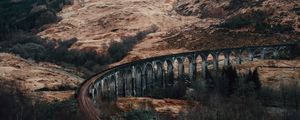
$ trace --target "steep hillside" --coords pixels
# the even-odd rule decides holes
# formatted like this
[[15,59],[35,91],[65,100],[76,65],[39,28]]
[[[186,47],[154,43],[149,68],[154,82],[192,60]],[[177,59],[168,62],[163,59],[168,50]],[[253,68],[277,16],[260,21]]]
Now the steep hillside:
[[[174,0],[168,0],[164,1],[158,0],[113,0],[115,1],[107,0],[87,0],[82,8],[75,4],[72,6],[64,8],[58,15],[62,17],[62,21],[52,25],[47,29],[39,33],[39,35],[45,38],[53,39],[57,40],[60,39],[65,40],[74,37],[78,38],[78,42],[72,46],[72,49],[77,49],[84,50],[95,49],[100,52],[106,51],[109,45],[113,41],[121,41],[128,37],[135,40],[140,32],[147,31],[157,32],[156,36],[161,36],[161,34],[175,27],[181,26],[186,24],[190,24],[198,20],[194,17],[184,17],[177,14],[173,10]],[[145,33],[146,35],[151,33]]]
[[[61,101],[73,98],[76,89],[83,80],[80,76],[88,77],[106,68],[128,62],[151,57],[194,50],[198,50],[255,45],[276,44],[300,42],[300,0],[294,0],[73,0],[1,0],[0,5],[0,86],[5,90],[13,90],[9,94],[16,94],[15,90],[20,91],[34,100]],[[299,58],[295,60],[269,61],[258,61],[237,67],[247,70],[251,67],[260,67],[258,72],[264,85],[278,88],[283,80],[289,82],[299,80]],[[127,101],[137,101],[136,108],[143,107],[144,102],[150,100],[147,106],[155,107],[155,111],[168,114],[174,114],[174,118],[180,116],[181,110],[186,111],[191,106],[188,101],[166,100],[154,100],[150,98],[125,98],[118,101],[122,110],[127,111],[134,105]],[[76,113],[76,102],[71,101],[71,109],[65,111]],[[220,64],[224,59],[220,57]],[[19,101],[12,96],[12,100]],[[33,105],[30,100],[27,104]],[[36,113],[34,107],[32,113]],[[177,71],[178,67],[173,68]],[[5,98],[4,94],[0,97]],[[48,106],[49,110],[53,108]]]
[[171,48],[179,48],[184,47],[188,49],[199,49],[232,47],[251,45],[272,44],[277,44],[296,41],[300,38],[299,27],[300,21],[299,10],[299,2],[295,1],[269,0],[252,0],[248,1],[232,0],[211,1],[203,0],[202,1],[196,0],[191,0],[187,1],[179,1],[176,6],[176,11],[180,14],[188,16],[198,16],[200,19],[211,18],[217,19],[221,21],[219,24],[210,26],[209,29],[205,29],[192,25],[184,30],[180,29],[172,31],[165,37],[165,41],[169,43]]
[[300,2],[296,0],[180,0],[177,4],[175,9],[179,14],[187,16],[196,16],[200,18],[216,18],[225,21],[221,23],[220,26],[221,27],[232,29],[245,29],[252,32],[254,31],[259,32],[288,32],[295,31],[300,32],[299,19],[299,14]]
[[[122,63],[128,61],[166,54],[180,52],[190,50],[195,50],[212,49],[230,47],[238,47],[252,45],[273,44],[292,43],[297,41],[300,39],[299,26],[300,22],[299,9],[299,1],[265,0],[247,0],[243,1],[237,0],[179,0],[178,2],[174,2],[173,10],[178,14],[184,16],[190,16],[198,18],[198,19],[195,23],[173,28],[166,33],[159,37],[150,36],[145,39],[134,47],[127,57],[128,58],[123,59]],[[159,50],[159,52],[155,51]]]

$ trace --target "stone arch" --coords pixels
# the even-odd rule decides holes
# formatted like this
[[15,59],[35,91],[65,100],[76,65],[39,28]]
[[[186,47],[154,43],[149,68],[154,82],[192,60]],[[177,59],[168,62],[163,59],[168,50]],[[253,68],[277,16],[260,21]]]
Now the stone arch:
[[214,51],[210,53],[212,57],[213,61],[212,59],[213,69],[214,71],[218,71],[219,67],[219,61],[220,55],[222,60],[222,53],[219,51]]
[[118,91],[117,89],[118,96],[121,96],[125,97],[127,95],[125,93],[126,89],[125,91],[126,87],[125,84],[126,78],[125,80],[126,74],[127,73],[123,70],[119,70],[117,73],[116,77],[118,78],[116,78],[118,89],[117,87]]
[[142,85],[143,81],[142,76],[143,78],[142,73],[142,68],[140,66],[136,66],[135,71],[135,92],[136,96],[142,96],[143,88],[142,90],[143,87],[143,83]]
[[206,73],[208,70],[208,59],[209,53],[201,53],[198,55],[200,55],[202,60],[201,67],[202,73],[201,74],[201,78],[205,78],[206,77]]
[[196,69],[196,80],[200,80],[202,69],[202,61],[203,61],[200,55],[196,55],[195,59]]
[[165,77],[164,75],[165,82],[164,87],[168,87],[173,85],[174,83],[174,70],[173,61],[169,59],[167,59],[164,61],[164,65]]
[[229,65],[233,66],[237,65],[238,53],[235,53],[237,52],[233,49],[229,49],[228,51],[230,51],[229,58]]
[[96,80],[93,86],[92,85],[92,90],[94,90],[90,92],[92,92],[93,95],[94,93],[94,96],[99,96],[100,95],[100,91],[98,91],[102,89],[99,89],[100,85],[100,80]]
[[270,47],[269,50],[271,50],[272,54],[270,58],[274,59],[283,58],[287,58],[292,57],[291,54],[291,47],[287,46],[276,46],[274,47]]
[[99,93],[98,89],[100,82],[98,81],[93,85],[92,85],[90,93],[91,93],[92,98],[95,103],[96,103],[96,99],[99,97]]
[[114,82],[112,80],[111,75],[108,75],[106,76],[101,80],[103,81],[101,87],[102,85],[102,95],[101,95],[103,99],[111,100],[109,99],[113,98],[114,94]]
[[188,74],[189,80],[195,80],[196,78],[196,72],[197,72],[196,68],[197,66],[194,55],[190,55],[186,57],[185,56],[184,62],[184,66],[187,66],[183,68],[185,68],[184,71],[184,72],[187,76]]
[[175,70],[174,78],[179,79],[181,79],[183,77],[184,71],[184,63],[183,62],[184,58],[182,57],[179,57],[175,58],[175,59],[173,63],[173,66]]
[[278,57],[281,58],[285,59],[289,59],[293,57],[292,52],[295,52],[295,50],[293,50],[293,46],[278,46]]
[[96,82],[95,91],[97,91],[97,94],[95,95],[96,97],[95,98],[96,100],[102,97],[104,93],[104,79],[100,79]]
[[109,87],[110,91],[110,95],[114,100],[117,96],[117,89],[116,76],[117,75],[114,74],[110,75],[109,80],[110,78],[109,83],[110,89]]
[[224,50],[220,52],[219,58],[222,62],[223,59],[223,65],[222,63],[223,67],[224,67],[232,65],[231,64],[231,57],[230,59],[232,52],[231,50]]
[[261,59],[261,55],[262,47],[254,47],[249,49],[252,50],[253,54],[253,60],[260,59]]
[[271,58],[272,54],[269,53],[270,49],[271,48],[265,47],[261,47],[260,50],[260,59],[266,59]]
[[236,64],[242,64],[243,59],[242,52],[243,54],[243,49],[239,49],[241,48],[237,49],[236,49],[232,51],[234,53],[235,59]]
[[255,51],[248,49],[250,48],[244,48],[241,54],[243,63],[245,60],[245,62],[248,61],[252,61],[254,58],[254,53],[253,52]]
[[125,96],[133,96],[133,71],[131,69],[127,69],[126,71],[125,82]]
[[275,46],[272,46],[268,47],[263,47],[262,53],[263,53],[265,54],[261,54],[264,56],[260,58],[267,59],[275,59],[281,57],[282,55],[286,55],[290,53],[289,52],[287,49],[287,52],[283,52],[286,50],[284,50],[285,46],[280,46],[276,47],[278,46],[273,47]]
[[163,76],[164,78],[164,74],[162,73],[164,73],[163,64],[161,61],[156,61],[155,64],[155,83],[157,83],[156,86],[161,87],[163,87],[164,81]]
[[146,63],[144,67],[144,71],[143,69],[144,74],[143,89],[144,93],[147,94],[149,92],[152,87],[153,89],[153,85],[154,73],[153,67],[151,63]]
[[107,76],[104,82],[105,83],[106,91],[106,97],[109,98],[111,97],[111,88],[112,90],[111,81],[111,77],[109,76]]

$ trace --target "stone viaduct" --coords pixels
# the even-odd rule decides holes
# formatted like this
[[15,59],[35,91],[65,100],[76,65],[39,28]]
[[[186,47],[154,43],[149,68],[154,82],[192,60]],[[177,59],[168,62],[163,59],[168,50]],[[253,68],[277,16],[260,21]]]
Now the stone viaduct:
[[81,111],[87,113],[91,119],[99,119],[99,116],[93,110],[97,108],[91,108],[98,104],[98,99],[107,97],[111,99],[115,99],[118,97],[127,97],[125,96],[139,97],[146,96],[152,89],[154,87],[164,88],[173,86],[175,77],[179,80],[187,79],[191,81],[199,80],[205,76],[207,71],[213,71],[217,72],[221,67],[249,62],[259,59],[266,59],[289,58],[293,57],[293,53],[295,50],[295,44],[282,44],[280,45],[252,46],[236,48],[229,48],[213,50],[195,51],[156,57],[140,60],[110,68],[97,74],[84,82],[80,88],[77,97]]

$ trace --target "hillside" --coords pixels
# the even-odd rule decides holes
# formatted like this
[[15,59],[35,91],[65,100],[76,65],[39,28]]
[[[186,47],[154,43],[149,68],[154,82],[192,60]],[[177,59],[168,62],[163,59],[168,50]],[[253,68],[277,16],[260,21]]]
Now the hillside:
[[[300,0],[295,0],[82,0],[2,0],[0,4],[0,87],[16,95],[16,91],[20,91],[33,100],[50,102],[74,100],[75,91],[85,79],[107,68],[141,59],[157,56],[197,50],[228,48],[256,45],[265,45],[291,43],[298,43],[298,50],[300,39]],[[258,61],[237,66],[243,70],[260,66],[279,66],[279,68],[261,67],[258,72],[263,85],[279,88],[281,81],[293,82],[299,79],[299,58],[292,60],[283,60],[279,61],[273,60]],[[147,98],[154,103],[148,105],[155,105],[160,113],[174,114],[175,118],[179,116],[181,107],[186,111],[189,106],[188,101],[181,102],[170,107],[175,109],[168,111],[169,108],[161,104],[153,104],[157,102],[170,103],[178,100],[158,100]],[[140,101],[139,99],[123,98],[119,101],[122,110],[128,111],[127,101]],[[72,108],[78,104],[72,101]],[[224,58],[220,58],[219,63],[223,62]],[[178,70],[176,65],[173,70]],[[207,59],[212,60],[211,56]]]
[[5,88],[12,89],[18,89],[29,96],[31,96],[35,99],[40,100],[52,101],[57,100],[65,100],[70,98],[74,95],[74,91],[79,83],[83,81],[83,79],[73,74],[66,71],[60,66],[48,63],[36,63],[31,60],[27,60],[16,56],[12,54],[0,53],[0,72],[1,86]]

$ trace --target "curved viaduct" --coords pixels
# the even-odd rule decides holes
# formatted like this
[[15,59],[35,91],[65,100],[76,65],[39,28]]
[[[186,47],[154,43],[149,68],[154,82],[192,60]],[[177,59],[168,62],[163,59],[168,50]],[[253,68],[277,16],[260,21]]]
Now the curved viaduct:
[[236,48],[229,48],[214,50],[195,51],[168,55],[156,57],[140,60],[110,68],[99,73],[93,76],[82,83],[77,93],[77,98],[80,110],[84,115],[90,119],[95,120],[102,119],[97,108],[98,100],[103,98],[110,97],[110,99],[115,99],[118,97],[124,97],[129,96],[138,97],[147,96],[154,86],[162,88],[171,87],[174,83],[174,77],[181,78],[186,74],[188,76],[187,79],[193,81],[205,77],[207,70],[218,71],[221,65],[226,66],[233,64],[241,64],[246,61],[252,61],[258,59],[274,59],[284,57],[292,57],[295,46],[294,44],[283,44],[279,45],[255,46]]

